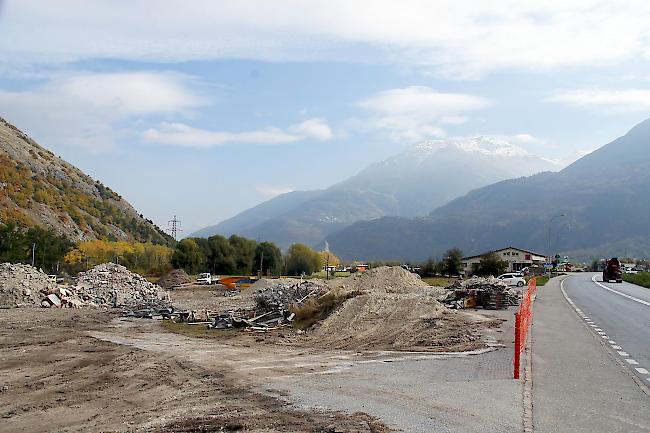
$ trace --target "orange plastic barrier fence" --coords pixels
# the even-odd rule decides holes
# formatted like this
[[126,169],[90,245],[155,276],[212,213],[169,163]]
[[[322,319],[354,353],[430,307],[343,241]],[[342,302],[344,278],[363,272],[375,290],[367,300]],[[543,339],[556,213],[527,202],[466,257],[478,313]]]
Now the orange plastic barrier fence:
[[513,374],[515,380],[520,378],[520,368],[521,354],[525,348],[526,340],[532,321],[532,303],[537,290],[536,278],[532,278],[528,283],[528,287],[524,295],[520,306],[518,310],[515,314],[515,330],[514,353],[514,370]]

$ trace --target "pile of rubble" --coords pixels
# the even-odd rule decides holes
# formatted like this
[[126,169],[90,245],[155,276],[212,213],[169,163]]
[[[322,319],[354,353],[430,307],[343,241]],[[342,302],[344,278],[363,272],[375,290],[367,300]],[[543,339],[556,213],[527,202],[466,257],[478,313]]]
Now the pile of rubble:
[[485,309],[505,309],[509,306],[518,306],[521,298],[521,292],[515,289],[511,288],[503,281],[493,277],[484,278],[475,276],[467,280],[461,280],[455,281],[452,285],[445,287],[448,291],[448,297],[442,302],[455,308],[460,308],[481,306]]
[[173,269],[164,275],[156,281],[156,285],[157,285],[166,290],[167,290],[179,287],[184,284],[191,283],[192,280],[183,269]]
[[20,264],[2,263],[0,266],[0,308],[6,308],[26,306],[39,306],[44,295],[55,288],[56,284],[43,272],[29,265]]
[[231,311],[220,314],[213,319],[210,327],[215,329],[248,328],[263,330],[291,323],[295,315],[290,310],[292,305],[299,305],[308,298],[317,297],[328,291],[327,283],[321,280],[312,280],[302,281],[295,279],[267,279],[256,282],[244,295],[252,297],[255,301],[254,314],[247,310]]
[[85,272],[80,273],[75,286],[53,288],[43,302],[43,306],[66,307],[79,307],[88,306],[92,307],[113,308],[123,307],[133,310],[164,308],[170,307],[170,299],[168,293],[158,286],[148,281],[143,277],[130,271],[123,266],[112,263],[105,263],[96,266]]

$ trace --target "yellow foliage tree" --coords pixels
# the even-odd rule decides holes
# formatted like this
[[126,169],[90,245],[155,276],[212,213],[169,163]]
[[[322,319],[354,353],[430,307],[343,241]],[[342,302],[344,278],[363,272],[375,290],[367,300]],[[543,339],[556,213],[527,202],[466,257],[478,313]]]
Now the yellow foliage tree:
[[338,267],[339,266],[341,262],[339,258],[332,253],[328,251],[321,251],[320,253],[322,260],[322,264],[324,265],[328,263],[329,263],[329,266],[334,266]]

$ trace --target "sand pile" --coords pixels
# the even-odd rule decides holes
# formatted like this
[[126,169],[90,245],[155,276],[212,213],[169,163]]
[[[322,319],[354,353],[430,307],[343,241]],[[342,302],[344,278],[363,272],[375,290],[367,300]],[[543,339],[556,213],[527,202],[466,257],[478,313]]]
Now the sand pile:
[[34,305],[40,305],[41,301],[45,295],[41,292],[48,292],[56,286],[45,273],[29,265],[20,264],[2,263],[0,266],[0,308]]
[[157,285],[166,290],[174,288],[179,287],[183,284],[191,283],[192,280],[183,269],[174,269],[164,275],[156,281],[156,285]]
[[399,267],[382,267],[332,283],[345,290],[358,291],[365,293],[348,300],[313,331],[312,338],[319,346],[343,349],[355,349],[437,351],[468,350],[480,345],[471,324],[459,315],[449,310],[437,301],[437,297],[447,292],[443,289],[430,287],[417,276]]
[[386,266],[382,266],[363,273],[358,273],[346,278],[339,278],[330,282],[330,287],[337,288],[347,291],[352,291],[380,293],[421,293],[435,296],[436,297],[443,297],[447,295],[448,291],[442,288],[431,286],[425,282],[416,274],[410,272],[398,266],[390,267]]

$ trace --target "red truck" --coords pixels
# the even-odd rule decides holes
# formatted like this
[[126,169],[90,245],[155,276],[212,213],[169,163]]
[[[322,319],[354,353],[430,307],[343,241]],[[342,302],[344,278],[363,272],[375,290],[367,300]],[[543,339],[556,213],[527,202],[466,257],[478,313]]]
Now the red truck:
[[621,265],[619,259],[615,257],[606,260],[605,265],[603,269],[603,282],[610,282],[608,281],[613,280],[618,283],[622,283],[622,274]]

